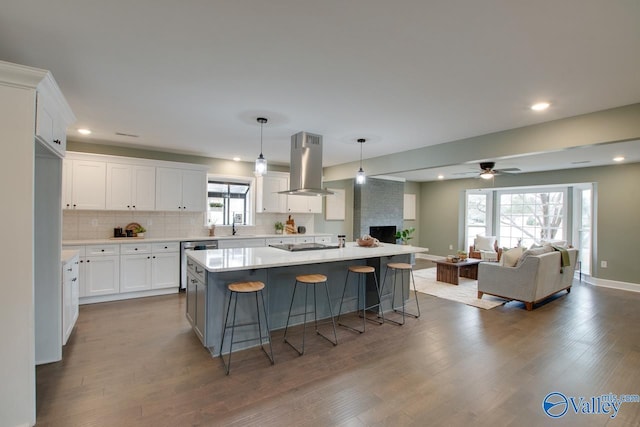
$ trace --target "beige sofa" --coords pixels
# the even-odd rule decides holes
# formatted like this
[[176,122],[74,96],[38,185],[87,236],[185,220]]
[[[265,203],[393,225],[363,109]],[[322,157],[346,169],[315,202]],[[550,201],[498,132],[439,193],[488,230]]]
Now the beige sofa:
[[532,310],[534,304],[562,290],[570,291],[572,283],[578,254],[578,250],[571,247],[568,251],[570,266],[561,267],[561,254],[558,250],[536,255],[528,254],[519,260],[515,267],[502,266],[497,263],[485,262],[480,263],[478,267],[478,299],[482,298],[483,294],[488,294],[512,300],[524,302],[527,310]]

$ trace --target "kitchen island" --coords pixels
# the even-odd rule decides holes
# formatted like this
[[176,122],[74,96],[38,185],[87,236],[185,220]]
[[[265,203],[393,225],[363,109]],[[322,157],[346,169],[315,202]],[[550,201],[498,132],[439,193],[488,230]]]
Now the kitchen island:
[[[412,254],[426,252],[425,248],[405,245],[383,244],[377,247],[360,247],[351,241],[343,248],[291,252],[272,247],[219,249],[189,252],[187,260],[187,317],[204,346],[216,357],[220,354],[219,346],[224,320],[228,283],[240,281],[264,281],[269,325],[272,331],[285,327],[296,275],[315,273],[327,275],[332,310],[336,317],[349,265],[370,265],[375,267],[381,285],[388,262],[409,262]],[[356,311],[357,288],[353,283],[347,290],[342,312]],[[238,303],[238,323],[245,323],[255,316],[254,306]],[[325,296],[318,294],[318,318],[328,318],[330,313]],[[236,341],[257,335],[257,325],[254,330],[246,327],[236,332]],[[367,301],[376,298],[373,283],[367,283]],[[383,298],[384,311],[391,310],[391,297]],[[258,344],[250,341],[243,344],[245,348]],[[291,324],[301,323],[302,319],[292,319]],[[384,292],[389,293],[390,279]],[[234,345],[234,350],[244,348],[240,345]],[[228,352],[227,341],[222,353]],[[405,290],[409,283],[405,279]]]

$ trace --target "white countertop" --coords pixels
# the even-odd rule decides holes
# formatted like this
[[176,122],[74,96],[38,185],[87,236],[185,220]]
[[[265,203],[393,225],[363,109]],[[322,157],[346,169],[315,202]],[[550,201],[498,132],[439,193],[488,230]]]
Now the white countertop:
[[79,251],[77,250],[62,250],[61,253],[61,260],[62,264],[63,264],[67,263],[70,259],[77,255],[79,255]]
[[344,248],[291,252],[273,247],[247,248],[238,248],[192,251],[188,251],[187,256],[203,266],[210,272],[220,272],[277,267],[360,259],[426,252],[426,248],[407,245],[398,245],[385,243],[378,247],[360,247],[354,242],[348,242]]
[[250,239],[254,238],[258,239],[275,238],[290,238],[310,236],[332,236],[331,234],[325,233],[308,233],[304,234],[258,234],[248,235],[238,234],[234,236],[230,235],[216,236],[192,236],[176,237],[154,238],[118,238],[96,239],[72,240],[64,240],[62,243],[63,246],[78,246],[85,245],[108,244],[135,243],[139,243],[146,242],[151,243],[160,242],[193,241],[222,240],[230,239],[234,240],[243,239]]

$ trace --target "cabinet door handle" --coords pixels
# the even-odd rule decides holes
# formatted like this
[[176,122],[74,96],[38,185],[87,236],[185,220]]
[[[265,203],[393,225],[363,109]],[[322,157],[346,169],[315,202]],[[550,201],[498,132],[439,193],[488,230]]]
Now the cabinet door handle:
[[147,259],[150,259],[150,256],[148,256]]
[[136,251],[139,249],[137,247],[133,249]]
[[166,246],[164,246],[164,249],[168,249],[168,247]]
[[74,277],[74,279],[73,277],[71,281],[73,282],[77,281],[77,277]]
[[136,207],[134,204],[133,206],[134,210]]
[[67,271],[70,272],[72,271],[72,268],[68,268]]
[[75,209],[77,205],[75,204],[73,204],[73,206]]
[[101,252],[105,252],[105,250],[103,249],[101,249]]
[[154,259],[157,257],[155,256],[151,257]]
[[91,261],[89,260],[85,261],[88,263]]
[[127,208],[130,208],[130,205],[127,205]]
[[56,144],[61,145],[61,141],[59,139],[55,139],[53,142]]

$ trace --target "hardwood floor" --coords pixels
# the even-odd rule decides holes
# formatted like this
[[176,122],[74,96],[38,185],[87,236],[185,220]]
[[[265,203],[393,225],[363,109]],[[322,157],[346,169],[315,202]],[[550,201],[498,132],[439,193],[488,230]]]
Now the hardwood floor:
[[574,397],[640,393],[640,294],[593,287],[576,282],[570,294],[563,293],[529,313],[516,301],[488,311],[419,293],[422,318],[408,320],[404,326],[367,324],[367,332],[360,335],[338,327],[338,347],[308,333],[305,356],[300,356],[282,341],[283,330],[273,333],[275,363],[273,367],[258,348],[234,354],[230,376],[226,377],[220,359],[211,359],[186,322],[184,294],[82,306],[77,327],[64,350],[62,362],[37,367],[37,426],[366,426],[484,425],[489,426],[522,425],[640,426],[640,403],[623,403],[617,416],[574,414],[571,410],[563,417],[554,421],[542,412],[542,399],[555,390]]

